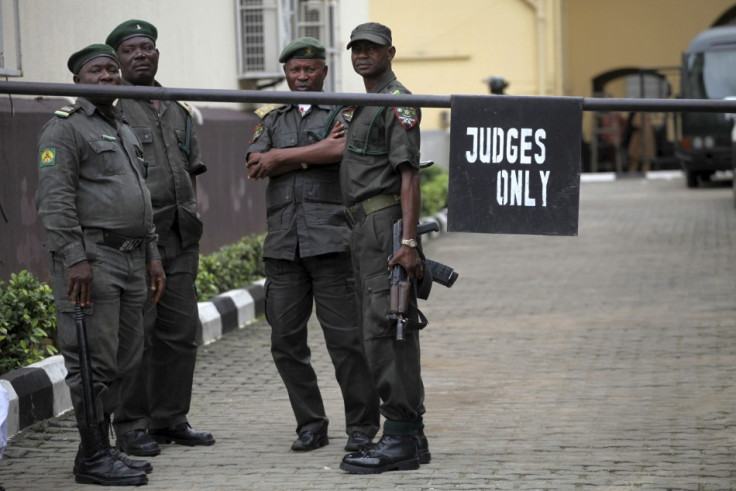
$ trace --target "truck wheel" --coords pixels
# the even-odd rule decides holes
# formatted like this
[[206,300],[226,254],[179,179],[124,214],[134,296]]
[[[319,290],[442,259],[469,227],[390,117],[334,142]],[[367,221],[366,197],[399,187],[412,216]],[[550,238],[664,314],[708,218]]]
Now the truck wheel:
[[698,185],[698,173],[694,171],[686,171],[686,179],[687,187],[690,188],[696,188]]

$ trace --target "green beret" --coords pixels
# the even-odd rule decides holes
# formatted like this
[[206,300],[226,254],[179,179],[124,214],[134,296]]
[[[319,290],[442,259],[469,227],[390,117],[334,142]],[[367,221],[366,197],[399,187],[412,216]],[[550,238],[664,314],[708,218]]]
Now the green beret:
[[79,74],[82,67],[88,62],[95,58],[103,56],[109,57],[118,62],[117,54],[113,48],[106,44],[92,44],[72,54],[69,58],[67,64],[68,69],[75,75]]
[[361,40],[373,42],[373,43],[384,46],[388,46],[392,45],[392,39],[391,30],[385,25],[375,22],[370,22],[359,25],[352,31],[349,42],[346,49],[350,49],[353,43]]
[[279,58],[279,63],[284,63],[293,58],[300,59],[325,59],[325,46],[318,40],[311,37],[302,37],[294,40],[285,47],[282,51]]
[[120,24],[109,34],[105,43],[117,49],[122,42],[130,38],[140,36],[145,36],[150,38],[155,42],[157,39],[157,31],[156,27],[146,21],[135,19],[131,19]]

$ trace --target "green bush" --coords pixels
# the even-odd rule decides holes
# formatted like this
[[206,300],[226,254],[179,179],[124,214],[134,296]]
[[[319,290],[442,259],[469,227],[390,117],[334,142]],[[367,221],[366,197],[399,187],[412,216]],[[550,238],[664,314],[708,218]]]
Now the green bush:
[[262,247],[265,234],[244,237],[235,244],[224,246],[214,253],[206,256],[200,255],[199,264],[199,271],[196,283],[200,301],[205,301],[219,294],[235,288],[241,288],[265,276],[264,264],[262,260]]
[[449,173],[437,165],[420,170],[420,176],[421,198],[422,202],[421,209],[421,216],[432,216],[447,206],[447,202],[449,178]]
[[59,352],[52,340],[56,333],[56,323],[53,296],[50,286],[41,282],[28,271],[23,270],[17,274],[12,274],[6,289],[0,281],[0,374],[34,363]]

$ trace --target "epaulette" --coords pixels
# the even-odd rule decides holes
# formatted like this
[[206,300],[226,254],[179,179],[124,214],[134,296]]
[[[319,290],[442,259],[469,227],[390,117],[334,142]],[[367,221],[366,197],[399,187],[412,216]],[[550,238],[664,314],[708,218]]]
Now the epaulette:
[[79,106],[65,106],[54,112],[54,114],[58,117],[63,118],[67,118],[73,113],[79,109]]
[[190,116],[194,116],[194,110],[192,106],[188,103],[183,101],[175,101],[188,112]]
[[276,103],[272,104],[266,104],[260,107],[254,111],[256,115],[262,119],[269,113],[272,111],[280,108],[286,106],[286,104],[281,104]]

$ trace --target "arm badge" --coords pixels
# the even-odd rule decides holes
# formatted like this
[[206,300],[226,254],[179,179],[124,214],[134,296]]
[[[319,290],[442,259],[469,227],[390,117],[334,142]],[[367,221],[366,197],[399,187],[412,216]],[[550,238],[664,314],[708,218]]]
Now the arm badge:
[[418,114],[416,108],[410,107],[398,107],[394,109],[395,115],[399,121],[401,125],[405,130],[409,130],[417,125],[419,119]]
[[357,107],[345,107],[341,112],[341,114],[346,123],[350,123],[354,115],[356,108]]
[[52,147],[47,148],[43,148],[40,152],[39,161],[39,167],[45,167],[54,166],[56,162],[56,149]]
[[256,141],[261,135],[265,129],[265,125],[262,123],[258,123],[254,129],[254,131],[251,140],[248,144],[252,144],[256,142]]

